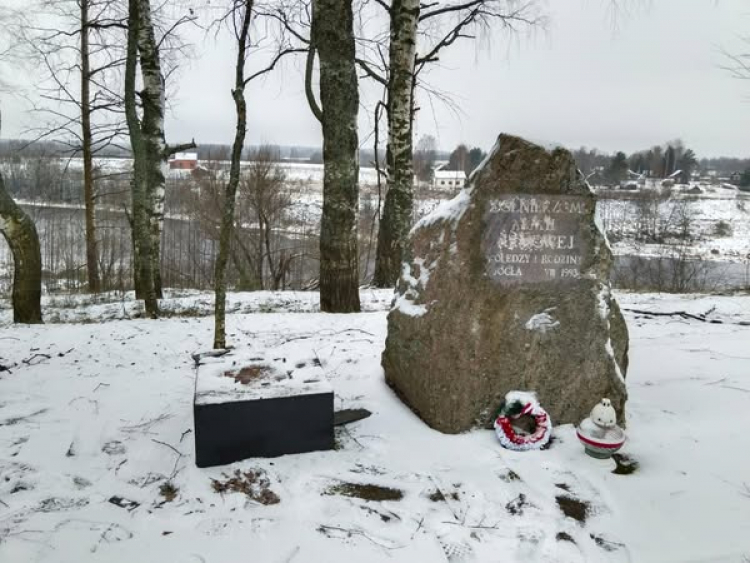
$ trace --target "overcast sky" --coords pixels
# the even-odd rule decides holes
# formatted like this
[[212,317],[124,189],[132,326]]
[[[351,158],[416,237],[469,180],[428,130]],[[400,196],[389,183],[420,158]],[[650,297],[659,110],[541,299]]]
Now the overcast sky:
[[[630,152],[680,137],[701,156],[750,156],[750,81],[738,81],[719,67],[726,63],[720,51],[740,49],[739,35],[750,35],[750,6],[747,0],[650,0],[614,19],[608,0],[550,0],[545,4],[550,23],[546,31],[510,40],[501,32],[493,34],[490,45],[480,47],[467,43],[456,46],[428,76],[430,84],[451,95],[462,111],[458,116],[441,102],[432,104],[422,95],[414,135],[433,134],[442,149],[450,149],[460,142],[488,149],[499,132],[517,133],[534,139],[554,141],[570,147],[584,146]],[[232,43],[228,39],[216,41],[197,35],[196,58],[182,70],[166,126],[168,140],[175,142],[195,137],[198,142],[232,143],[234,116],[230,94],[233,60]],[[320,128],[306,105],[301,71],[302,61],[286,64],[278,74],[252,85],[248,92],[249,121],[248,144],[266,142],[289,145],[320,145]],[[5,113],[3,137],[15,136],[21,128],[21,115]],[[364,141],[368,135],[369,119],[362,108],[360,139]],[[363,102],[372,102],[374,90],[363,85]],[[18,103],[6,101],[5,105],[17,111]]]

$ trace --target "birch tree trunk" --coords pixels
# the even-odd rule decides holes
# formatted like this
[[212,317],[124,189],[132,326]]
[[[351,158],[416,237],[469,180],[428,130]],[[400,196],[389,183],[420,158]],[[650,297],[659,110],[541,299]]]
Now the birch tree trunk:
[[[125,85],[126,119],[130,135],[134,162],[134,169],[132,193],[133,205],[133,237],[136,295],[145,301],[147,313],[153,317],[158,316],[158,299],[163,296],[160,272],[160,253],[164,216],[165,187],[165,171],[171,153],[196,147],[194,142],[169,148],[165,142],[164,127],[165,85],[161,71],[159,45],[156,41],[149,0],[129,0],[128,33]],[[139,120],[136,101],[135,80],[138,60],[140,64],[143,89],[139,94],[142,106],[142,116]]]
[[389,52],[390,75],[388,86],[388,139],[386,156],[387,166],[387,191],[379,230],[374,282],[377,287],[392,287],[397,282],[412,220],[413,204],[413,115],[414,69],[416,53],[416,38],[420,7],[419,0],[393,0],[391,7],[391,30]]
[[41,307],[41,257],[38,236],[34,223],[26,213],[18,207],[5,189],[3,178],[0,174],[0,232],[10,247],[14,263],[14,273],[12,299],[14,322],[34,324],[42,322]]
[[314,0],[312,29],[313,43],[320,60],[320,92],[322,117],[324,172],[323,203],[320,243],[320,305],[323,312],[356,312],[360,311],[357,235],[359,205],[357,120],[359,96],[355,64],[355,43],[353,31],[352,0]]
[[88,288],[90,292],[97,293],[101,290],[100,281],[96,232],[95,199],[93,167],[90,82],[91,78],[89,36],[89,0],[80,0],[80,36],[81,80],[81,130],[84,184],[85,230],[87,273]]
[[245,0],[241,28],[237,40],[238,48],[235,71],[235,86],[232,92],[237,118],[235,134],[231,156],[230,173],[224,196],[224,205],[220,230],[219,249],[215,267],[215,324],[214,349],[222,349],[226,347],[225,312],[226,286],[225,274],[234,227],[236,195],[240,179],[240,165],[246,131],[246,103],[244,95],[245,82],[244,71],[248,34],[252,14],[253,0]]
[[137,297],[144,300],[146,312],[152,318],[158,316],[158,301],[155,290],[152,269],[153,265],[148,207],[147,154],[137,110],[136,97],[136,74],[138,59],[138,39],[140,23],[139,12],[141,0],[129,0],[128,31],[125,76],[125,111],[133,157],[133,174],[131,186],[132,224],[134,279]]
[[154,289],[157,298],[163,298],[160,270],[161,240],[164,217],[165,185],[165,176],[164,171],[169,157],[164,132],[164,114],[165,86],[160,64],[160,58],[152,21],[150,0],[138,0],[138,28],[137,39],[143,88],[141,95],[143,110],[141,126],[141,140],[144,146],[144,172],[146,180],[147,212],[149,224],[151,269]]

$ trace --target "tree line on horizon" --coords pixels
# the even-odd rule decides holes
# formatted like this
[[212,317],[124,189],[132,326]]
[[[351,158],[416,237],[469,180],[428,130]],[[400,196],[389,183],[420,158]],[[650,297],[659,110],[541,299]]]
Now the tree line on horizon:
[[620,150],[612,154],[582,147],[573,151],[573,155],[580,170],[587,177],[603,184],[616,185],[638,176],[646,178],[662,179],[674,176],[678,183],[688,184],[694,173],[714,171],[721,176],[738,178],[737,182],[742,188],[750,185],[743,180],[750,175],[750,158],[717,157],[713,158],[699,158],[693,150],[684,146],[683,142],[679,139],[629,154]]

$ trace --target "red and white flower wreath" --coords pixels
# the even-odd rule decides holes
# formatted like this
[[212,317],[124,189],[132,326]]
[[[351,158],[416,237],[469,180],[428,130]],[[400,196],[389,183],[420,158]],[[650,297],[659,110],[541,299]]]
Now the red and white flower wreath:
[[[540,405],[532,393],[510,392],[506,397],[499,410],[498,415],[494,423],[495,432],[502,446],[515,451],[525,451],[539,449],[546,445],[551,438],[552,425],[549,415]],[[513,426],[513,422],[526,414],[534,418],[536,425],[533,433],[525,435],[517,433]]]

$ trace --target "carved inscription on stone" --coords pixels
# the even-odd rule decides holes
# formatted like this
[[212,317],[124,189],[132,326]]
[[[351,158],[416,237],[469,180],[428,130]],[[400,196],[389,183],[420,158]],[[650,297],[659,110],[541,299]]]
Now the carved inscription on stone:
[[489,201],[485,217],[485,226],[482,243],[487,275],[495,282],[502,284],[529,284],[545,282],[564,283],[574,281],[580,277],[586,241],[581,230],[586,223],[581,217],[587,212],[588,201],[585,197],[573,196],[512,194]]

